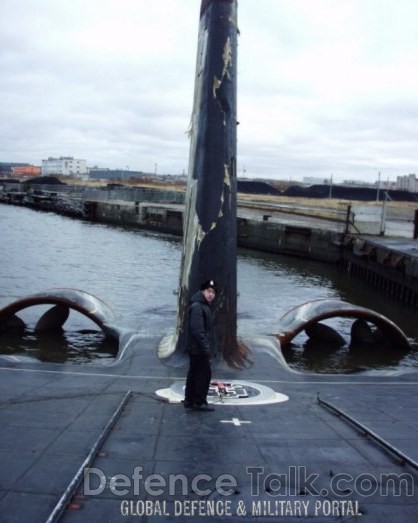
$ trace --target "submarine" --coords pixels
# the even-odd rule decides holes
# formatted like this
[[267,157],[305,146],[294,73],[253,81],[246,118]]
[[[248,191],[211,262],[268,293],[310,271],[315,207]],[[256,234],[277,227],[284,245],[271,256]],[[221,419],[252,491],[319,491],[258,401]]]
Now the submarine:
[[[276,332],[242,339],[237,334],[236,233],[236,185],[238,0],[202,0],[200,7],[195,89],[190,137],[189,182],[175,334],[145,337],[133,329],[118,326],[111,308],[100,298],[78,289],[50,289],[15,300],[0,310],[0,336],[26,328],[19,314],[30,306],[51,305],[36,322],[35,331],[52,333],[62,328],[72,309],[87,317],[119,345],[114,363],[105,367],[30,362],[4,358],[0,359],[0,449],[2,466],[0,473],[0,521],[66,522],[173,521],[203,521],[212,516],[221,522],[256,521],[359,521],[412,521],[418,512],[416,485],[418,465],[416,408],[417,372],[389,372],[383,375],[322,375],[291,370],[281,352],[303,330],[320,345],[339,342],[338,334],[322,322],[337,316],[353,318],[352,342],[370,340],[375,349],[384,340],[401,352],[409,349],[408,337],[389,319],[371,310],[335,300],[316,300],[291,309],[278,322]],[[183,408],[188,301],[201,282],[215,274],[219,287],[215,313],[217,355],[208,401],[214,406],[212,413],[191,412]]]

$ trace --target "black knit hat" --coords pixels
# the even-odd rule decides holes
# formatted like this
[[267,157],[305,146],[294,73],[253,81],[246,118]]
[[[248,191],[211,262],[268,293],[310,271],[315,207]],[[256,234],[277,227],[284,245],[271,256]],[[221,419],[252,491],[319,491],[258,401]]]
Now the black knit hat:
[[213,290],[217,291],[217,285],[215,281],[213,280],[208,280],[203,283],[202,283],[200,288],[202,291],[206,289],[212,288]]

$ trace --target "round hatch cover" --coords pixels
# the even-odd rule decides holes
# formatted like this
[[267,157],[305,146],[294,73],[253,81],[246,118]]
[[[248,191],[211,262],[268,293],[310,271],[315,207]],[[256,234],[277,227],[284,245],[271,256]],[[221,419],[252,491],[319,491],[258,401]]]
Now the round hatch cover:
[[[215,380],[211,381],[207,397],[207,403],[221,405],[256,405],[285,402],[290,398],[284,394],[279,393],[267,386],[251,382],[238,380]],[[184,398],[185,381],[174,383],[171,387],[155,391],[157,395],[164,398],[173,403],[180,403]]]

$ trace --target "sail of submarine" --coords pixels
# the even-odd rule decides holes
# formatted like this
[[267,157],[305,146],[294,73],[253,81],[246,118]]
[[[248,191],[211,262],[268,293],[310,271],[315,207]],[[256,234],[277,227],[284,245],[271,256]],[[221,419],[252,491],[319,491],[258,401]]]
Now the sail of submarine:
[[236,175],[237,101],[237,0],[202,0],[201,4],[195,77],[194,101],[189,133],[190,145],[186,207],[184,218],[184,235],[176,328],[174,335],[165,337],[159,345],[159,356],[165,358],[182,355],[186,351],[189,300],[199,288],[201,282],[210,279],[216,280],[218,290],[214,313],[215,321],[215,350],[230,366],[241,366],[246,357],[246,348],[237,341],[237,282]]

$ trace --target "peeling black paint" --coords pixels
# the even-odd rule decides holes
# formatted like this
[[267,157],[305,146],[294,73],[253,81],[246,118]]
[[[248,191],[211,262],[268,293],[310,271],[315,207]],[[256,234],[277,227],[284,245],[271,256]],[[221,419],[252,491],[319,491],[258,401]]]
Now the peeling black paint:
[[211,5],[209,4],[222,4],[220,3],[231,4],[236,2],[233,0],[202,0],[201,4],[200,17],[202,17],[205,13],[206,9]]
[[202,0],[194,104],[192,120],[188,186],[186,206],[185,232],[177,327],[178,338],[176,352],[184,352],[186,343],[188,300],[199,288],[201,282],[207,279],[216,279],[218,286],[215,315],[216,350],[230,365],[240,365],[243,360],[243,352],[238,348],[236,319],[237,307],[236,258],[237,254],[236,199],[237,186],[236,175],[236,135],[237,121],[236,110],[237,80],[237,1]]

